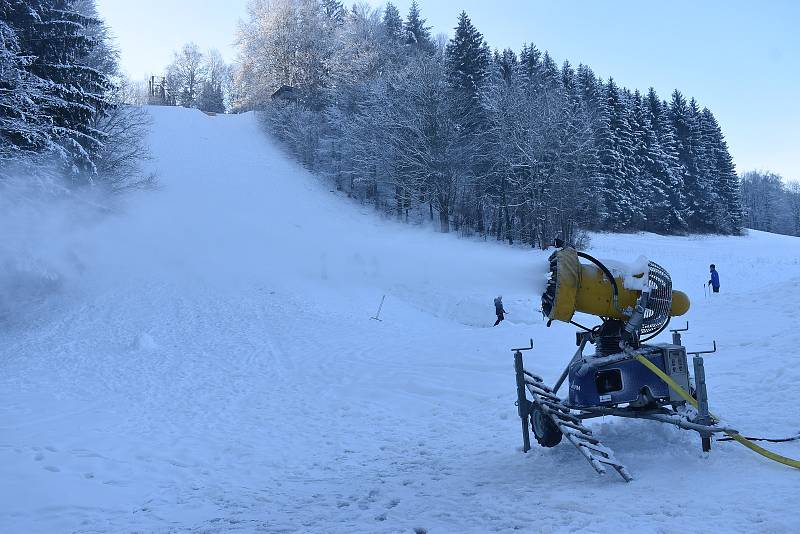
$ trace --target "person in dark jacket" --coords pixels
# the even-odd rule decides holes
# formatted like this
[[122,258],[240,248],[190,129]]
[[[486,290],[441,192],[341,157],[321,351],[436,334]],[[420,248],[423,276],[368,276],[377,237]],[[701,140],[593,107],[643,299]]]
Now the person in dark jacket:
[[493,326],[497,326],[500,322],[504,320],[504,314],[508,312],[504,311],[502,300],[502,296],[499,296],[494,299],[494,302],[496,311],[497,319]]
[[720,285],[719,275],[716,269],[714,264],[710,264],[710,275],[711,277],[707,285],[712,287],[714,293],[719,293]]

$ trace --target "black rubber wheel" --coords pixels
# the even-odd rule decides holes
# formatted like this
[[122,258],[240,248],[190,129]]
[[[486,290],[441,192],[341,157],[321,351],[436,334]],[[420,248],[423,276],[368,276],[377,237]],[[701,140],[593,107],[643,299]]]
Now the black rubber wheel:
[[537,442],[543,447],[553,447],[557,445],[561,442],[563,435],[558,427],[547,414],[544,413],[541,409],[534,406],[531,411],[530,417],[532,429]]

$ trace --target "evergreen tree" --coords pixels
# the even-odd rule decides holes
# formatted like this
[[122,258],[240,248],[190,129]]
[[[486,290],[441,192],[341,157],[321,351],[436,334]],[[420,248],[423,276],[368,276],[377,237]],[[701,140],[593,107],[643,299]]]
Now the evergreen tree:
[[599,228],[602,220],[602,182],[599,178],[599,164],[596,137],[597,126],[595,117],[597,84],[593,73],[585,65],[579,65],[575,70],[566,60],[561,69],[561,76],[569,104],[568,111],[571,135],[576,140],[579,158],[576,164],[576,171],[581,178],[580,190],[575,199],[579,204],[579,220],[581,228]]
[[646,114],[655,135],[654,143],[658,143],[658,157],[654,162],[655,167],[652,171],[660,174],[664,183],[666,198],[668,206],[662,229],[654,229],[658,231],[670,234],[678,234],[685,233],[688,229],[684,195],[683,190],[683,177],[684,169],[680,162],[677,149],[674,129],[669,119],[669,107],[661,101],[652,86],[645,98]]
[[21,1],[0,3],[0,71],[2,75],[0,79],[0,161],[17,157],[25,153],[34,153],[50,146],[50,133],[46,118],[40,107],[42,91],[46,89],[46,82],[35,76],[28,70],[33,57],[21,54],[23,47],[17,36],[17,30],[32,26],[35,12]]
[[591,111],[596,108],[600,107],[601,101],[604,100],[598,86],[598,81],[591,68],[583,64],[579,64],[576,70],[576,84],[581,98],[588,111]]
[[379,54],[381,57],[380,63],[383,74],[387,76],[400,71],[410,58],[406,41],[406,32],[404,28],[403,20],[396,6],[388,1],[383,11],[379,26],[379,40],[378,47],[380,50]]
[[599,183],[594,179],[594,172],[597,167],[597,153],[593,140],[593,126],[586,106],[581,96],[577,72],[573,69],[569,62],[565,61],[561,69],[561,76],[564,98],[564,124],[559,158],[562,163],[563,172],[558,195],[565,199],[557,215],[560,221],[559,233],[567,242],[576,243],[578,229],[591,227],[597,221],[599,213],[598,204],[595,200],[600,193]]
[[658,158],[657,147],[653,145],[654,133],[645,111],[641,95],[637,90],[630,97],[630,104],[631,110],[629,120],[632,142],[632,161],[639,172],[633,177],[634,191],[638,201],[639,212],[636,216],[641,217],[645,227],[650,228],[656,217],[665,195],[665,187],[660,181],[660,176],[652,171],[653,160]]
[[24,59],[17,62],[16,83],[25,83],[30,89],[28,107],[35,110],[38,117],[46,117],[47,126],[12,135],[14,142],[34,150],[55,149],[73,176],[94,174],[95,170],[94,159],[103,146],[104,134],[93,127],[94,119],[108,110],[111,105],[106,96],[112,84],[106,75],[86,64],[98,42],[89,36],[89,29],[100,22],[96,19],[82,15],[75,10],[74,0],[16,0],[2,4],[6,33],[9,28],[17,35],[13,45],[16,49],[15,55]]
[[743,217],[740,192],[740,183],[735,171],[735,166],[729,152],[720,127],[710,110],[704,108],[701,113],[702,120],[703,138],[706,143],[705,150],[714,181],[711,185],[716,196],[715,213],[716,219],[715,230],[726,234],[737,234],[741,232]]
[[650,87],[647,94],[644,99],[648,118],[659,140],[663,139],[664,134],[669,124],[665,118],[662,103],[653,87]]
[[500,76],[505,83],[510,84],[514,75],[514,74],[518,67],[518,60],[516,55],[513,50],[507,48],[501,53],[495,52],[494,61],[499,70]]
[[197,108],[203,111],[211,113],[224,113],[225,111],[224,97],[221,86],[220,84],[216,84],[208,80],[203,80],[200,92],[196,101]]
[[638,173],[633,160],[633,138],[630,125],[628,109],[618,88],[612,79],[609,79],[606,90],[607,106],[603,129],[599,141],[600,150],[599,155],[602,175],[604,180],[603,189],[606,210],[607,224],[611,229],[622,230],[629,229],[638,210],[637,196],[633,184],[633,177]]
[[539,73],[540,77],[540,90],[551,92],[560,92],[563,87],[558,67],[547,51],[542,55],[542,61],[541,68]]
[[435,51],[435,46],[430,33],[430,27],[425,25],[426,19],[422,18],[420,10],[416,0],[413,0],[411,4],[407,18],[405,23],[406,39],[407,44],[411,46],[413,50],[431,54]]
[[524,45],[520,54],[520,67],[524,77],[530,82],[532,80],[537,76],[541,65],[541,52],[533,45],[528,45]]
[[607,102],[604,97],[605,89],[588,66],[579,64],[576,70],[575,77],[576,88],[580,97],[582,109],[586,118],[587,125],[591,132],[591,139],[589,143],[591,147],[585,166],[587,179],[587,190],[591,200],[589,212],[586,228],[601,229],[606,218],[606,209],[604,203],[602,166],[599,159],[601,147],[600,142],[606,129]]
[[690,208],[692,212],[690,219],[690,228],[699,232],[713,232],[717,230],[716,219],[716,208],[718,201],[716,192],[713,188],[714,174],[714,169],[710,162],[706,148],[709,141],[704,138],[704,130],[701,114],[695,99],[691,98],[686,108],[686,123],[688,131],[688,136],[685,140],[687,155],[687,173],[684,181]]
[[640,180],[643,197],[642,207],[646,222],[645,229],[659,233],[670,234],[683,233],[687,228],[681,212],[680,188],[675,175],[677,157],[669,154],[662,145],[658,131],[661,127],[658,123],[660,114],[652,115],[650,105],[654,100],[660,112],[660,103],[652,88],[646,98],[642,99],[638,91],[634,93],[632,117],[637,140],[636,147],[636,165],[640,172]]
[[95,43],[91,51],[83,61],[86,66],[96,69],[112,79],[120,76],[119,67],[119,52],[112,43],[112,33],[108,26],[101,19],[96,4],[96,0],[74,0],[74,10],[81,15],[93,21],[93,23],[84,27],[84,34]]
[[383,12],[382,23],[385,32],[390,42],[401,42],[405,36],[405,31],[403,27],[403,21],[397,8],[393,3],[387,2]]
[[705,196],[700,185],[696,140],[698,136],[698,126],[684,97],[679,91],[675,90],[672,95],[672,99],[669,105],[669,118],[674,131],[676,151],[682,168],[682,179],[684,186],[684,195],[686,199],[686,209],[687,223],[690,231],[697,231],[704,227],[707,221],[703,221],[702,206]]
[[578,86],[577,74],[576,73],[569,61],[565,61],[562,65],[561,70],[561,82],[565,92],[570,102],[578,104],[580,103],[580,94]]
[[321,0],[322,12],[326,18],[337,23],[343,22],[346,15],[347,11],[340,0]]
[[488,180],[489,158],[484,156],[485,151],[482,147],[487,141],[485,134],[487,117],[480,101],[480,93],[485,89],[491,63],[491,53],[480,32],[474,27],[466,13],[461,12],[454,36],[448,43],[445,50],[445,64],[448,84],[454,101],[463,102],[465,108],[457,110],[458,122],[465,132],[468,148],[470,170],[473,177],[474,194],[466,210],[470,219],[476,221],[477,231],[481,233],[485,232],[485,220],[483,192]]
[[471,99],[477,98],[479,92],[488,76],[491,57],[488,46],[485,42],[481,33],[474,27],[466,13],[462,11],[456,28],[454,37],[448,42],[445,54],[446,60],[448,81],[454,89],[461,92]]

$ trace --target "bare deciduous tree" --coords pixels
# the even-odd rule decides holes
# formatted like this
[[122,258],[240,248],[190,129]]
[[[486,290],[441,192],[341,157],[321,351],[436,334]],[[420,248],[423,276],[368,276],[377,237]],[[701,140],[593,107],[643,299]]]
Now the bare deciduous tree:
[[132,102],[135,97],[135,88],[126,78],[122,78],[111,96],[114,106],[105,114],[96,118],[96,128],[106,133],[108,137],[96,164],[99,178],[114,191],[118,191],[139,187],[149,187],[154,185],[154,176],[144,174],[142,166],[150,157],[147,139],[152,120],[145,108]]
[[186,107],[195,107],[204,77],[204,57],[195,43],[188,43],[178,52],[174,52],[173,61],[167,68],[166,81],[170,93],[175,96],[179,105]]

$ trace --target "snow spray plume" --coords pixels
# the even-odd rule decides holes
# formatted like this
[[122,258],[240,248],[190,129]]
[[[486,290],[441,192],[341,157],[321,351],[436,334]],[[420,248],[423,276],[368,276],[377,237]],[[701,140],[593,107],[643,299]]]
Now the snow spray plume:
[[18,164],[13,168],[7,164],[0,177],[0,284],[0,326],[21,314],[27,307],[43,300],[61,288],[67,279],[78,275],[82,269],[78,249],[78,233],[102,214],[103,208],[93,199],[98,195],[90,189],[76,191],[65,187],[52,165],[28,162],[24,165]]

